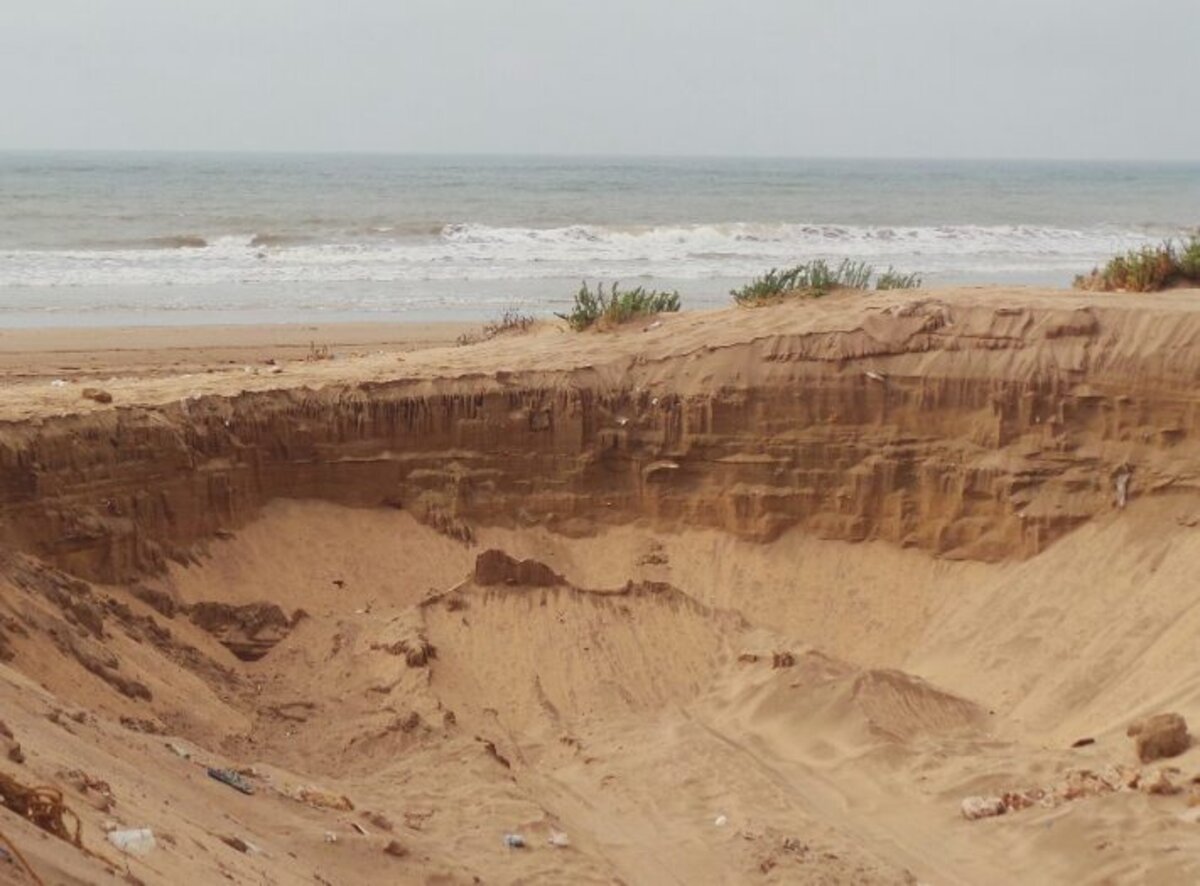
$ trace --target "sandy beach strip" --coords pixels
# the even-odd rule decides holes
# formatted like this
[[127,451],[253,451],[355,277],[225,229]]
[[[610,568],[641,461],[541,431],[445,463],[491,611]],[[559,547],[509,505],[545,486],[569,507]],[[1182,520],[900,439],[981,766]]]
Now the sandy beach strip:
[[411,351],[454,344],[462,333],[477,330],[481,324],[465,322],[418,323],[393,322],[389,323],[337,323],[269,325],[218,325],[75,328],[0,329],[0,380],[91,377],[110,375],[130,376],[195,372],[235,365],[262,365],[270,361],[293,361],[303,359],[314,349],[327,348],[339,356]]

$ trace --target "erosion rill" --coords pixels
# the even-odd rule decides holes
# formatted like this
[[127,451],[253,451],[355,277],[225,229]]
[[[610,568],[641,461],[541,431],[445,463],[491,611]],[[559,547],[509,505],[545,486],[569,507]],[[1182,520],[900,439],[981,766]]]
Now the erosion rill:
[[[400,657],[383,690],[349,668],[338,678],[347,698],[359,691],[362,707],[335,716],[372,718],[387,702],[389,752],[452,767],[420,741],[433,717],[443,738],[465,729],[459,749],[477,744],[541,807],[583,808],[538,761],[573,752],[572,718],[592,717],[607,694],[592,697],[520,658],[510,667],[536,687],[536,697],[498,687],[493,713],[469,687],[486,684],[486,653],[455,655],[473,620],[536,646],[539,627],[526,637],[520,596],[471,579],[384,618],[366,602],[335,615],[358,618],[355,629],[280,597],[243,603],[178,598],[163,575],[204,566],[210,545],[253,525],[272,502],[290,499],[406,514],[474,557],[482,535],[543,533],[568,545],[629,526],[656,537],[708,529],[767,547],[789,531],[837,542],[878,541],[942,559],[994,563],[1032,558],[1087,521],[1151,496],[1196,493],[1200,316],[1185,293],[1146,298],[980,292],[851,296],[757,310],[674,317],[659,330],[541,337],[536,349],[519,336],[460,350],[446,366],[417,354],[391,372],[319,367],[323,375],[245,385],[232,375],[222,389],[168,401],[134,385],[110,407],[15,418],[0,426],[1,649],[11,669],[39,678],[48,664],[27,659],[39,629],[55,640],[37,655],[64,655],[103,682],[57,704],[86,705],[89,692],[116,691],[127,705],[149,704],[150,688],[134,674],[158,658],[114,652],[114,629],[195,675],[246,722],[229,731],[188,714],[188,683],[144,718],[145,731],[176,731],[208,746],[196,755],[273,753],[302,770],[300,727],[320,705],[273,695],[287,648],[292,668],[320,668],[288,636],[306,630],[341,649]],[[655,705],[693,700],[721,685],[762,626],[688,599],[689,588],[644,582],[607,594],[579,591],[556,563],[532,565],[501,583],[535,592],[579,645],[554,651],[557,671],[575,672],[572,656],[614,635],[630,667],[665,673],[644,696],[627,690],[619,706],[651,723]],[[786,652],[772,662],[807,674],[796,686],[851,679],[856,704],[879,707],[871,692],[916,698],[924,723],[980,728],[978,708],[895,671],[860,673],[854,666]],[[612,854],[603,827],[583,839],[587,863],[569,875],[655,880],[648,856]],[[881,851],[825,874],[890,880],[920,869],[920,849]],[[645,632],[670,612],[697,645],[673,673]],[[771,861],[730,856],[724,875],[741,878],[744,863],[787,882],[784,865],[805,856],[770,826]],[[449,878],[488,873],[479,859],[455,862],[452,842],[425,846],[423,876],[442,863]],[[880,834],[844,812],[813,824],[829,841]],[[338,883],[346,859],[300,853]],[[338,760],[316,774],[357,772],[346,736]],[[521,738],[553,721],[562,733],[550,747]],[[270,852],[254,862],[284,881],[310,872],[270,866]],[[600,669],[577,677],[615,686],[622,672]],[[612,612],[645,621],[615,636]],[[912,724],[881,728],[871,734],[907,737]],[[34,593],[60,615],[50,618],[22,594]],[[613,737],[597,725],[586,739],[602,745]],[[535,591],[521,575],[553,576]],[[354,876],[383,876],[366,861]],[[149,861],[143,879],[168,876]],[[437,802],[426,784],[419,806]],[[318,817],[302,827],[330,830]],[[821,645],[821,625],[805,640]]]

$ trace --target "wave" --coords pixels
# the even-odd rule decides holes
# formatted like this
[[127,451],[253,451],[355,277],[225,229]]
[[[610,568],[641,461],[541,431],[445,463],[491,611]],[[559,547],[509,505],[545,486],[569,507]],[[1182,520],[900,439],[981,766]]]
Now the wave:
[[255,234],[249,238],[247,245],[252,248],[259,248],[280,247],[294,245],[311,241],[312,238],[292,234],[263,232]]
[[381,224],[342,236],[320,240],[267,230],[226,236],[172,235],[110,249],[0,250],[0,286],[198,285],[252,283],[322,283],[420,281],[511,281],[557,278],[702,280],[743,278],[810,258],[851,258],[944,279],[980,279],[994,273],[1041,279],[1060,274],[1063,282],[1117,252],[1149,245],[1186,232],[1164,228],[1066,227],[1019,225],[859,226],[834,224],[730,222],[682,225],[575,225],[547,228],[459,223],[433,227],[427,223],[397,226]]

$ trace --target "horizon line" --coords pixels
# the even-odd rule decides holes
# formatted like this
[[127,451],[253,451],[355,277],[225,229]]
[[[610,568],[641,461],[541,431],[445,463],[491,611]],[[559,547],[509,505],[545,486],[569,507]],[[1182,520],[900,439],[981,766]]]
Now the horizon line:
[[109,154],[146,155],[279,156],[406,157],[410,158],[560,160],[698,160],[785,161],[929,162],[1032,163],[1109,163],[1185,165],[1200,164],[1200,158],[1109,156],[1087,157],[1021,155],[903,155],[843,154],[693,153],[484,151],[428,151],[373,149],[329,149],[283,148],[261,149],[228,148],[68,147],[31,148],[25,147],[0,147],[0,155],[33,154]]

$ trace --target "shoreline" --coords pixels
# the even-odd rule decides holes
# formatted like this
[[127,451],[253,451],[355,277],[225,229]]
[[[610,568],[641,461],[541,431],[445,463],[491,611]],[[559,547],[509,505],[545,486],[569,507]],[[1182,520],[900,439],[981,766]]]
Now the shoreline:
[[303,359],[313,346],[331,348],[336,355],[355,356],[379,352],[398,353],[454,345],[459,336],[481,328],[481,322],[452,321],[444,322],[347,322],[264,325],[201,325],[100,327],[53,327],[0,329],[0,380],[89,377],[107,373],[125,376],[204,371],[221,367]]

